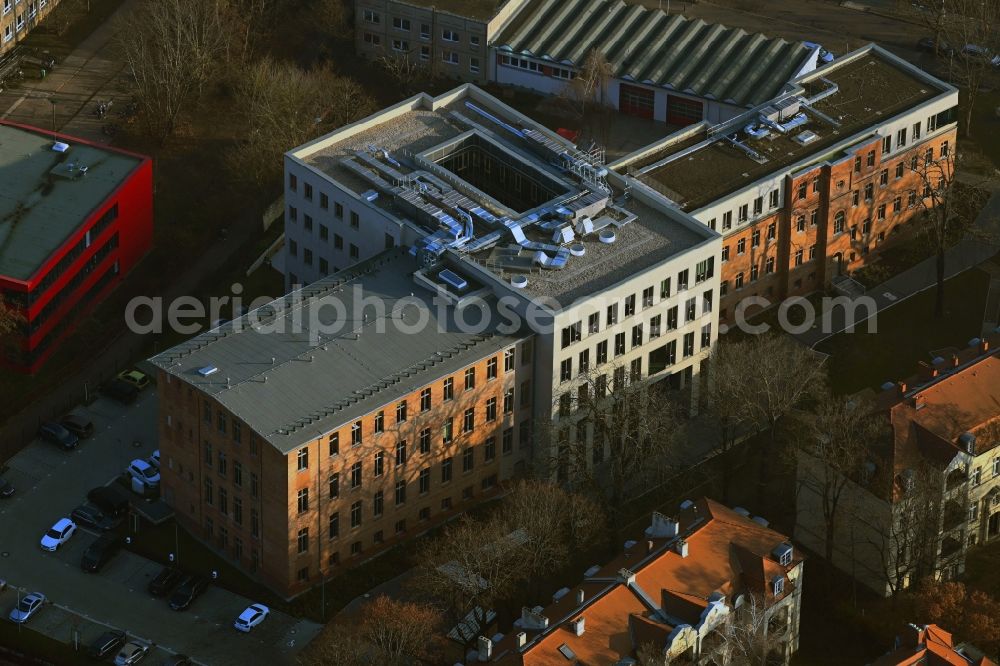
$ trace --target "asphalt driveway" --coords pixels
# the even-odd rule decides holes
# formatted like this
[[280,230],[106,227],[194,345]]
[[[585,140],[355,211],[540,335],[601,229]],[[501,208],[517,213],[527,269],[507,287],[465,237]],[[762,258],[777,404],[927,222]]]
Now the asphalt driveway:
[[43,592],[52,603],[30,622],[35,629],[64,642],[72,642],[76,631],[84,646],[111,626],[158,646],[157,654],[183,653],[204,664],[217,665],[259,663],[276,664],[293,663],[295,654],[317,634],[321,626],[275,612],[248,636],[233,630],[232,621],[252,601],[213,586],[185,612],[173,612],[163,599],[153,599],[146,591],[147,584],[157,573],[160,565],[123,550],[97,574],[84,573],[79,565],[82,552],[97,535],[82,528],[54,554],[41,551],[38,542],[45,530],[80,503],[90,488],[105,484],[119,474],[132,458],[148,456],[156,446],[157,403],[154,390],[149,388],[133,406],[122,406],[100,397],[89,409],[97,431],[94,437],[81,443],[75,452],[64,452],[45,442],[35,441],[8,462],[9,468],[4,475],[17,489],[14,498],[0,502],[0,577],[12,587],[0,596],[0,610],[6,615],[16,602],[16,590]]

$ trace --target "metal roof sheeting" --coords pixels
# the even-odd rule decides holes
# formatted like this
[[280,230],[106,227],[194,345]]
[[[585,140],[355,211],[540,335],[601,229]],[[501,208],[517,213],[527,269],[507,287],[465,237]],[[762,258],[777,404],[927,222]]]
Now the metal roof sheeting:
[[812,51],[802,43],[769,38],[760,34],[750,34],[741,29],[715,25],[625,3],[620,0],[540,0],[498,38],[495,44],[504,51],[579,67],[593,48],[602,52],[618,78],[644,83],[741,106],[754,106],[774,97],[799,71]]

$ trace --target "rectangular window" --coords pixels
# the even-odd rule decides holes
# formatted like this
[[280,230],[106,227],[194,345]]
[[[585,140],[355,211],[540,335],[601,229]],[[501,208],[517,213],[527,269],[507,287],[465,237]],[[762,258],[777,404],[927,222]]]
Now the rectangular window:
[[491,436],[484,442],[484,459],[486,463],[488,463],[494,460],[496,455],[496,438]]
[[454,393],[454,383],[453,378],[448,378],[444,380],[442,387],[442,399],[445,401],[449,401],[453,399]]
[[503,402],[503,408],[504,414],[509,414],[513,412],[514,408],[514,389],[512,388],[504,391]]
[[601,365],[607,362],[608,354],[608,341],[602,341],[597,344],[596,351],[596,364]]
[[463,417],[463,433],[470,433],[474,431],[475,421],[475,412],[474,408],[469,408],[465,410]]
[[568,358],[561,361],[560,366],[560,381],[564,382],[572,379],[572,358]]
[[723,218],[722,229],[727,230],[731,229],[732,225],[732,211],[728,211],[723,214]]
[[486,370],[486,374],[487,380],[495,379],[498,375],[498,361],[497,357],[491,357],[487,362]]
[[744,204],[739,207],[738,223],[742,223],[746,222],[749,218],[749,208],[747,204]]
[[473,470],[474,466],[474,449],[471,447],[466,447],[463,451],[463,461],[462,459],[463,472],[469,472]]
[[660,298],[661,300],[669,298],[671,293],[671,279],[670,277],[662,279],[660,287]]
[[383,475],[384,471],[385,458],[385,454],[382,450],[375,453],[374,466],[373,475],[377,478]]
[[360,527],[362,523],[362,503],[360,500],[355,502],[351,506],[351,527],[354,528]]
[[897,147],[902,149],[907,143],[907,128],[903,128],[897,131],[896,139]]
[[442,425],[442,440],[443,444],[447,445],[452,441],[453,437],[453,419],[450,417],[446,419]]
[[335,499],[339,498],[340,490],[339,477],[339,473],[332,473],[329,478],[329,495],[330,499]]
[[338,538],[340,534],[339,523],[339,512],[334,512],[329,519],[329,538],[334,539]]
[[643,345],[643,328],[641,323],[632,327],[631,345],[633,349],[634,348]]
[[359,488],[362,484],[362,464],[360,461],[354,463],[351,468],[351,488],[354,489]]
[[384,411],[380,410],[381,411],[377,412],[374,418],[374,433],[380,433],[384,432]]
[[328,447],[328,453],[331,457],[339,455],[339,433],[334,433],[330,435]]
[[418,481],[419,493],[422,494],[428,493],[430,489],[430,468],[423,468],[419,474]]
[[300,471],[308,469],[308,448],[304,447],[298,451],[297,456],[297,470]]
[[405,503],[406,499],[406,480],[401,480],[396,482],[395,487],[395,505],[399,506]]
[[457,32],[450,29],[442,29],[442,40],[450,42],[459,42],[459,36]]
[[297,496],[297,503],[298,513],[302,514],[307,512],[309,508],[308,488],[303,488],[298,491]]
[[497,401],[496,397],[492,397],[487,400],[485,407],[486,415],[486,422],[492,422],[497,419]]
[[405,440],[397,442],[395,449],[395,465],[398,467],[406,464],[407,458],[407,445]]
[[892,139],[891,135],[883,138],[882,153],[887,154],[891,152],[892,146]]
[[378,490],[373,497],[373,516],[377,518],[383,514],[384,510],[384,493],[382,490]]
[[619,333],[615,335],[614,341],[615,345],[615,350],[614,350],[616,358],[622,355],[624,355],[626,347],[625,342],[625,333]]
[[921,122],[915,122],[912,127],[912,139],[915,141],[919,140],[921,136]]
[[514,367],[514,348],[511,348],[504,351],[504,371],[509,372],[513,371]]
[[297,549],[299,554],[305,553],[308,551],[309,545],[308,528],[303,528],[298,531],[297,544]]
[[629,317],[634,315],[636,310],[636,298],[634,294],[633,294],[625,298],[625,302],[624,313],[625,317]]
[[441,464],[441,482],[446,483],[450,482],[452,478],[453,459],[450,457],[446,457]]
[[610,326],[614,325],[618,323],[618,307],[617,303],[608,306],[606,314],[606,326]]
[[753,201],[753,215],[757,216],[761,214],[763,210],[763,197],[756,197]]
[[465,370],[464,377],[464,384],[465,390],[471,390],[475,388],[475,368],[473,367]]
[[772,190],[769,194],[769,207],[772,209],[779,207],[779,190]]
[[422,412],[428,412],[431,408],[431,388],[426,388],[422,390],[420,396],[420,404]]

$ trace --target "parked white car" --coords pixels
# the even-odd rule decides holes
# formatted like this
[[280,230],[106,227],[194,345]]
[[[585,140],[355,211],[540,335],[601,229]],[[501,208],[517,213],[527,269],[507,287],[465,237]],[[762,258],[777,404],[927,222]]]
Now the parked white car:
[[68,518],[62,518],[49,529],[42,538],[40,542],[41,548],[47,551],[54,552],[74,534],[76,530],[76,524]]
[[38,592],[34,592],[21,597],[19,602],[9,614],[9,619],[15,623],[22,624],[28,621],[42,606],[46,599],[44,595]]
[[153,451],[152,455],[146,460],[159,471],[160,468],[160,453],[159,449]]
[[135,459],[130,464],[128,470],[131,477],[138,480],[147,486],[154,487],[158,486],[160,481],[160,476],[158,468],[152,465],[148,461],[141,459]]
[[146,656],[151,647],[147,644],[131,641],[123,646],[116,656],[114,662],[116,666],[130,666],[139,662]]
[[255,603],[246,608],[234,622],[234,626],[238,631],[247,632],[265,620],[269,614],[269,608],[261,604]]

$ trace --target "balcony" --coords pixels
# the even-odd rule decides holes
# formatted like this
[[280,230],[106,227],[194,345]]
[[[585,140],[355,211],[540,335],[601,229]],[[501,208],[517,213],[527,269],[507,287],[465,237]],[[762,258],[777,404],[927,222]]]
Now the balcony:
[[951,470],[946,479],[946,491],[950,492],[961,487],[969,481],[967,469],[962,468]]
[[943,519],[943,530],[946,532],[954,530],[965,525],[968,518],[968,511],[961,506],[956,500],[948,500],[945,505]]
[[949,536],[943,539],[941,547],[940,556],[943,559],[950,557],[961,550],[961,541],[953,537]]

